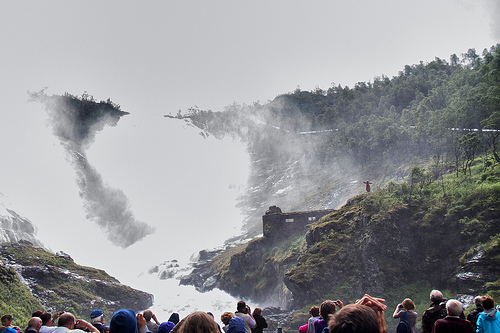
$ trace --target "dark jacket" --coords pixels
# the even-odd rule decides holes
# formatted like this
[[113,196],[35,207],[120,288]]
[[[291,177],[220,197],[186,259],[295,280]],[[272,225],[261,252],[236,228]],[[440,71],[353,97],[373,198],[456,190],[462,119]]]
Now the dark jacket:
[[264,317],[263,317],[259,315],[255,315],[253,316],[256,322],[256,327],[254,328],[252,328],[252,333],[263,333],[263,329],[268,327],[268,325]]
[[433,332],[434,325],[437,320],[440,319],[445,318],[447,314],[445,309],[438,303],[433,303],[435,304],[431,304],[431,307],[425,311],[422,317],[422,323],[421,327],[422,333],[429,333]]
[[477,327],[477,320],[480,313],[484,311],[483,307],[481,306],[477,306],[476,308],[467,315],[467,320],[471,322],[473,330],[473,332],[475,332]]
[[92,324],[94,327],[98,329],[100,333],[105,333],[109,332],[109,327],[106,326],[101,323],[96,323]]
[[445,317],[447,318],[436,320],[433,333],[472,333],[472,328],[471,323],[467,320],[455,317]]

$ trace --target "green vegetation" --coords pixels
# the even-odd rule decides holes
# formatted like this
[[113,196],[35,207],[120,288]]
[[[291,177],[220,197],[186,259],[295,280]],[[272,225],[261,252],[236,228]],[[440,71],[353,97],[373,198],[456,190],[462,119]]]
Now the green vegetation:
[[[343,289],[340,293],[348,298],[359,297],[355,292],[361,284],[363,290],[379,293],[399,285],[403,280],[412,284],[427,280],[437,287],[445,287],[456,282],[454,276],[459,273],[461,265],[467,268],[467,261],[479,252],[483,253],[480,261],[484,266],[472,267],[475,272],[487,276],[498,277],[498,240],[500,212],[500,165],[485,167],[481,160],[475,160],[471,175],[448,175],[428,182],[412,191],[409,180],[398,184],[391,183],[386,188],[354,198],[349,204],[312,226],[310,231],[316,240],[300,258],[298,264],[287,274],[292,286],[315,289],[318,283],[337,287],[349,285],[353,288]],[[479,292],[495,293],[491,284],[496,279],[483,282],[482,286],[475,288]],[[371,279],[352,284],[350,279],[360,273],[365,274]],[[339,275],[338,270],[352,273],[343,277]],[[326,293],[317,292],[318,300]],[[373,278],[380,277],[381,282]]]
[[[239,294],[239,290],[247,290],[245,296],[251,298],[256,301],[266,302],[270,302],[270,294],[275,305],[286,303],[290,301],[290,293],[283,283],[284,273],[294,265],[300,253],[304,248],[305,243],[302,235],[297,235],[281,241],[270,241],[264,238],[258,239],[251,242],[229,257],[225,256],[225,263],[219,271],[219,280],[220,288],[230,291],[234,294]],[[247,288],[250,284],[253,288]]]
[[23,327],[28,321],[33,311],[44,308],[40,302],[33,296],[28,288],[21,283],[14,269],[5,267],[2,262],[0,269],[0,314],[12,314],[14,318],[13,325],[17,325]]
[[[397,303],[407,297],[412,298],[417,305],[417,312],[421,315],[428,306],[428,294],[431,289],[441,288],[450,299],[460,293],[473,294],[489,294],[499,303],[500,249],[499,245],[500,235],[500,166],[485,166],[482,159],[475,159],[470,174],[449,174],[435,180],[431,179],[422,184],[416,181],[413,192],[411,181],[416,173],[414,167],[410,172],[408,180],[399,184],[392,183],[379,191],[358,196],[340,210],[314,225],[309,232],[321,234],[315,237],[320,240],[312,245],[308,251],[300,257],[298,263],[287,275],[296,298],[298,292],[316,290],[316,305],[325,299],[344,299],[351,302],[360,297],[360,290],[385,298],[389,307],[386,317],[388,323],[392,322],[391,316]],[[459,274],[473,272],[473,277],[464,280],[458,279]],[[425,169],[420,169],[418,174],[426,174]],[[470,260],[481,253],[476,262]],[[318,285],[323,286],[322,290],[318,290]]]
[[[228,134],[247,139],[250,145],[261,148],[280,157],[287,158],[279,152],[284,146],[280,143],[289,139],[284,133],[297,133],[306,131],[335,130],[322,134],[319,145],[314,147],[315,152],[322,152],[316,161],[325,165],[342,156],[348,155],[352,157],[356,165],[364,167],[381,166],[388,168],[373,172],[375,176],[393,174],[398,165],[410,165],[415,158],[426,160],[434,158],[437,164],[433,172],[443,172],[438,167],[446,162],[455,161],[462,168],[466,168],[478,153],[488,151],[498,164],[498,132],[469,132],[462,129],[500,129],[500,112],[499,107],[500,85],[500,46],[496,45],[489,50],[484,50],[482,58],[471,48],[459,62],[456,55],[450,56],[450,62],[437,58],[431,62],[405,66],[398,76],[391,79],[385,76],[375,78],[373,82],[359,82],[353,88],[332,85],[328,90],[302,91],[298,89],[292,93],[281,95],[267,105],[241,106],[234,104],[219,112],[190,109],[185,117],[190,118],[195,125],[218,137]],[[266,123],[266,135],[256,135],[257,128],[262,129]],[[273,139],[273,146],[261,147]],[[283,132],[272,131],[279,127]]]
[[303,324],[310,307],[328,299],[340,299],[347,303],[353,302],[365,293],[386,299],[387,308],[386,317],[389,329],[394,329],[398,322],[391,318],[396,305],[408,297],[414,301],[420,317],[429,305],[429,291],[440,288],[448,299],[464,295],[490,294],[498,303],[500,299],[500,164],[492,165],[484,164],[485,154],[471,162],[470,173],[450,173],[437,178],[429,177],[427,169],[418,167],[411,168],[405,180],[399,183],[391,183],[377,191],[356,196],[340,209],[324,217],[312,225],[307,235],[299,234],[279,241],[262,238],[255,240],[224,258],[225,265],[220,266],[220,288],[262,302],[269,302],[269,294],[285,303],[293,298],[293,306],[298,309],[288,325],[291,330]]
[[[298,90],[278,96],[270,103],[247,105],[232,104],[219,112],[194,108],[171,118],[188,119],[207,135],[236,137],[246,143],[252,163],[249,186],[252,190],[241,197],[241,205],[249,213],[245,222],[250,236],[257,236],[261,231],[261,215],[269,205],[277,204],[286,211],[339,207],[362,190],[360,182],[369,179],[374,190],[383,188],[388,184],[399,184],[411,173],[411,180],[406,187],[398,189],[409,205],[420,196],[425,196],[429,182],[449,173],[472,175],[472,163],[481,154],[484,165],[494,165],[500,162],[499,154],[500,122],[500,45],[496,45],[478,55],[473,48],[460,56],[452,55],[449,61],[438,58],[429,62],[405,66],[398,75],[392,78],[382,75],[369,82],[360,82],[351,87],[333,84],[327,89],[318,88],[313,91]],[[442,192],[448,191],[443,182]]]
[[[108,315],[121,308],[128,308],[139,311],[149,307],[153,303],[151,295],[120,284],[117,280],[101,270],[77,265],[69,256],[62,254],[53,254],[24,242],[18,243],[5,243],[0,246],[1,269],[0,294],[0,308],[3,313],[11,313],[14,317],[19,319],[18,325],[24,327],[34,310],[53,310],[70,312],[81,318],[88,318],[89,313],[96,308],[100,308]],[[27,285],[21,283],[20,276]]]
[[[275,204],[287,211],[343,207],[313,224],[307,234],[281,240],[280,244],[258,239],[228,259],[220,273],[220,286],[231,293],[264,301],[279,291],[284,295],[293,294],[292,307],[300,309],[296,315],[299,324],[311,305],[319,305],[324,299],[340,299],[350,302],[367,293],[386,298],[391,313],[397,303],[406,297],[414,299],[420,315],[428,305],[428,292],[435,287],[444,290],[448,298],[460,294],[490,294],[499,302],[500,251],[499,247],[500,217],[500,160],[499,156],[500,120],[500,43],[479,55],[472,48],[460,57],[452,55],[449,61],[438,58],[431,62],[408,65],[395,77],[380,76],[369,82],[359,82],[352,88],[333,84],[329,89],[299,90],[278,96],[268,104],[240,105],[234,104],[219,112],[190,109],[186,115],[178,114],[175,118],[187,118],[206,133],[219,138],[229,134],[246,142],[252,161],[249,183],[252,190],[241,198],[242,206],[255,213],[248,216],[249,233],[255,235],[261,232],[260,217],[269,205]],[[374,183],[371,193],[362,193],[359,184],[367,178]]]
[[10,256],[15,258],[16,263],[25,266],[41,266],[62,268],[70,271],[75,274],[85,276],[92,276],[92,278],[108,282],[119,282],[102,270],[89,267],[81,266],[76,264],[71,257],[64,255],[55,255],[52,253],[48,252],[41,248],[33,247],[25,243],[23,244],[19,244],[15,246],[6,246],[2,248],[2,256]]

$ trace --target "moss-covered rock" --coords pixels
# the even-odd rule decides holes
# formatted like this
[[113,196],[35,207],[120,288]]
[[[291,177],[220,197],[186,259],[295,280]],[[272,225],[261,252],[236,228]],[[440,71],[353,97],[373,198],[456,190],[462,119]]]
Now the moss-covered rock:
[[[0,284],[2,291],[0,306],[11,311],[13,315],[27,320],[34,310],[46,309],[61,310],[71,312],[80,317],[87,318],[93,309],[100,308],[108,315],[121,308],[128,308],[138,312],[152,305],[153,295],[122,285],[119,281],[102,270],[78,265],[68,255],[51,253],[25,242],[19,243],[4,243],[0,245],[0,257],[2,261],[2,277]],[[14,292],[19,295],[19,299],[12,294]]]
[[[352,198],[340,209],[325,216],[310,226],[309,231],[280,240],[263,237],[252,241],[246,245],[221,253],[204,264],[216,278],[216,286],[236,296],[248,298],[265,305],[278,305],[304,309],[312,304],[318,305],[325,299],[341,299],[349,303],[367,293],[383,297],[396,298],[395,303],[406,297],[414,297],[408,291],[419,294],[419,298],[426,299],[430,290],[436,288],[449,291],[449,297],[454,297],[458,294],[474,295],[487,293],[497,298],[499,293],[500,242],[500,188],[496,185],[499,166],[486,170],[478,164],[471,176],[457,178],[454,174],[426,184],[419,193],[407,194],[408,183],[392,184],[388,187]],[[407,286],[419,286],[425,289],[417,292],[417,287],[408,289]],[[273,304],[270,300],[278,300]]]

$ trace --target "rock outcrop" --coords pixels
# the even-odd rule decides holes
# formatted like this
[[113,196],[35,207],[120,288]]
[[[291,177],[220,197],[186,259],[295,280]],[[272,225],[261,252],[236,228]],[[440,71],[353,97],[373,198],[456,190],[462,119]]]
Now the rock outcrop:
[[[106,315],[111,316],[113,312],[121,308],[128,308],[138,312],[151,306],[153,302],[153,295],[121,284],[118,280],[101,270],[78,265],[66,254],[53,254],[24,241],[17,243],[4,243],[0,245],[0,254],[1,268],[7,272],[16,272],[10,277],[19,279],[39,303],[47,309],[68,311],[87,319],[89,313],[96,308],[102,309]],[[38,310],[37,308],[33,308],[28,311]],[[2,287],[9,288],[3,284]]]
[[9,242],[17,242],[23,240],[30,242],[30,243],[40,247],[43,247],[40,241],[36,237],[36,228],[34,224],[27,218],[23,217],[17,213],[13,210],[5,207],[4,205],[0,203],[0,243]]

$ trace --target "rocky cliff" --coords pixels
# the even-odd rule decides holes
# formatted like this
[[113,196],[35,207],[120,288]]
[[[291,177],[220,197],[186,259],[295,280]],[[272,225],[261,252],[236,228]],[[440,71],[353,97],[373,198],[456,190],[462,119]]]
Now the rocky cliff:
[[[446,297],[460,297],[467,304],[473,295],[487,293],[500,300],[499,263],[500,172],[498,154],[498,113],[494,107],[498,89],[498,61],[497,48],[481,68],[434,62],[406,67],[399,77],[377,79],[372,83],[359,83],[353,88],[337,86],[324,91],[307,92],[298,90],[278,97],[264,105],[242,106],[232,105],[219,112],[192,109],[169,118],[182,119],[199,128],[203,135],[228,136],[242,140],[247,145],[251,166],[247,192],[242,196],[240,205],[247,217],[245,232],[254,238],[262,235],[262,216],[269,205],[279,205],[284,212],[332,209],[338,210],[311,224],[309,230],[272,242],[267,237],[259,238],[199,263],[192,274],[183,280],[202,288],[219,287],[237,296],[249,298],[264,305],[274,302],[296,308],[319,304],[323,299],[340,298],[348,302],[368,292],[387,297],[389,308],[410,295],[418,304],[420,314],[428,304],[428,292],[434,288],[446,289]],[[463,81],[465,77],[472,79],[465,95]],[[363,184],[368,179],[373,185],[369,194]],[[441,80],[433,80],[439,71]]]
[[[498,184],[500,166],[484,169],[479,162],[475,167],[478,174],[465,178],[448,175],[440,180],[426,185],[420,194],[404,195],[409,183],[393,184],[376,192],[362,194],[349,200],[347,204],[312,224],[306,233],[299,233],[280,240],[263,237],[242,246],[208,259],[194,270],[192,276],[197,276],[197,280],[184,280],[200,287],[218,287],[240,297],[247,298],[264,305],[275,305],[297,309],[310,304],[318,304],[325,299],[340,299],[350,302],[367,293],[387,298],[390,306],[409,296],[422,299],[419,306],[427,306],[428,292],[434,288],[448,291],[447,297],[458,297],[468,304],[475,295],[487,293],[498,299],[500,295],[500,188]],[[443,183],[449,190],[440,193]]]
[[[138,312],[151,306],[153,301],[153,295],[123,285],[117,280],[104,271],[76,264],[70,256],[63,253],[53,254],[26,241],[21,241],[17,243],[4,243],[0,245],[0,268],[5,274],[0,282],[0,307],[19,317],[27,316],[35,310],[42,309],[71,312],[85,319],[94,308],[100,308],[109,316],[119,308],[128,308]],[[17,290],[13,296],[13,290]]]

